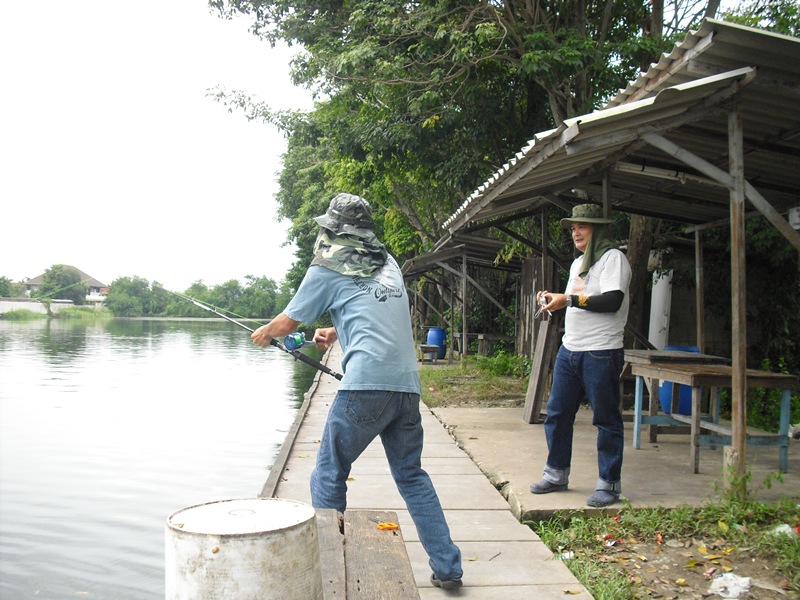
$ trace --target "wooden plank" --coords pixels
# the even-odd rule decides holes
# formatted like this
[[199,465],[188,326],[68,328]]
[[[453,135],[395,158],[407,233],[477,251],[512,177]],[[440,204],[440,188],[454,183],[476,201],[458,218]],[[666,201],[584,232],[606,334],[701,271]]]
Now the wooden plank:
[[361,510],[346,512],[344,518],[344,550],[346,567],[347,593],[347,600],[419,600],[419,595],[401,531],[397,530],[379,530],[377,526],[378,522],[388,522],[399,523],[397,513],[388,511],[372,511]]
[[678,363],[709,364],[730,364],[731,359],[713,355],[673,350],[655,350],[625,349],[625,361],[635,364]]
[[[730,365],[713,364],[667,363],[639,364],[631,360],[631,370],[633,374],[693,386],[731,388],[734,371]],[[762,387],[767,388],[796,389],[798,385],[798,377],[790,374],[779,373],[750,369],[746,369],[747,387],[752,388]]]
[[[707,419],[701,418],[699,422],[699,429],[713,431],[723,435],[731,436],[732,428],[730,424],[716,423]],[[781,434],[777,433],[765,432],[748,426],[747,431],[748,444],[751,438],[780,438]],[[671,418],[682,423],[691,424],[692,420],[692,415],[672,414]]]
[[546,384],[557,348],[557,336],[560,320],[555,314],[540,322],[533,359],[533,365],[529,379],[523,418],[528,424],[539,423],[547,385]]
[[315,509],[320,553],[320,564],[322,579],[323,596],[324,600],[346,600],[346,577],[344,547],[344,538],[342,534],[342,525],[338,513],[335,509]]

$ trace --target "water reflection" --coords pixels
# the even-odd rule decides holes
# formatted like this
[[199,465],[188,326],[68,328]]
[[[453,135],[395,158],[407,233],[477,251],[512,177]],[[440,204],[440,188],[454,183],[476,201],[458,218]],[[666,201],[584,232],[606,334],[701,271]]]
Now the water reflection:
[[98,327],[96,323],[77,320],[58,321],[50,319],[34,321],[38,327],[31,327],[38,333],[30,339],[31,345],[41,353],[48,356],[53,362],[60,363],[68,362],[83,352],[86,346],[87,329]]
[[148,599],[163,596],[163,567],[164,521],[169,514],[183,507],[218,499],[255,496],[259,492],[316,371],[274,348],[265,350],[251,343],[247,332],[227,323],[114,320],[92,322],[40,321],[22,323],[0,321],[0,555],[0,598],[65,598],[80,595],[97,598]]

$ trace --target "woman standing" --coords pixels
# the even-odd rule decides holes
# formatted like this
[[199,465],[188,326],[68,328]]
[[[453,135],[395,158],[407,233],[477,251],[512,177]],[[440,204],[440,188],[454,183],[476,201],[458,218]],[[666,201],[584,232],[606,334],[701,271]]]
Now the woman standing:
[[561,219],[562,226],[571,230],[575,253],[565,293],[537,292],[537,300],[544,303],[543,310],[554,311],[566,308],[565,331],[554,366],[552,387],[548,401],[544,426],[548,448],[548,455],[541,480],[530,487],[532,493],[541,494],[567,490],[569,477],[575,417],[582,399],[586,396],[593,411],[593,425],[597,428],[598,478],[594,493],[587,498],[587,506],[604,507],[618,501],[621,491],[621,475],[624,441],[624,428],[621,411],[619,378],[624,362],[623,337],[629,306],[628,291],[632,270],[624,253],[614,247],[609,226],[612,220],[603,218],[601,207],[592,203],[574,206],[571,218]]

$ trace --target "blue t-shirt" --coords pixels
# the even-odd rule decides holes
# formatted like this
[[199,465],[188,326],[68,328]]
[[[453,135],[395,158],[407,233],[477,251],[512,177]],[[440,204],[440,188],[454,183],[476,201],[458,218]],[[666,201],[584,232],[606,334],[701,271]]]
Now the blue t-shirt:
[[323,266],[311,265],[296,294],[282,313],[295,321],[311,324],[326,311],[330,311],[343,352],[342,367],[344,376],[338,388],[356,390],[387,390],[421,394],[421,387],[411,325],[409,304],[401,272],[395,260],[390,255],[385,265],[370,278],[340,274]]

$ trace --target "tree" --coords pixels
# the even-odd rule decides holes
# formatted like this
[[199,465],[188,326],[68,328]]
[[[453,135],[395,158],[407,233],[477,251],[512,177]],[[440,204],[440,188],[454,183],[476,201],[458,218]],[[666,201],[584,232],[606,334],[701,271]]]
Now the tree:
[[85,303],[88,291],[88,287],[82,282],[80,273],[76,269],[60,264],[55,264],[46,270],[43,276],[43,283],[32,295],[37,298],[48,300],[57,299],[63,299],[72,301],[76,305],[81,305]]
[[800,38],[800,7],[796,0],[757,0],[743,3],[725,15],[728,20],[742,24]]
[[[515,76],[506,78],[494,97],[502,105],[507,87],[517,85],[529,93],[545,95],[555,122],[591,109],[603,94],[614,90],[619,79],[638,69],[643,54],[653,54],[645,33],[649,20],[649,3],[633,0],[523,2],[519,0],[468,2],[440,0],[424,3],[410,3],[400,0],[358,0],[348,3],[313,0],[210,0],[210,5],[227,17],[238,11],[255,17],[254,32],[274,42],[280,39],[304,47],[308,54],[296,62],[295,77],[298,82],[314,85],[322,92],[333,96],[349,86],[372,94],[376,88],[383,94],[386,88],[397,88],[406,100],[409,112],[415,110],[415,104],[429,108],[419,113],[420,121],[442,115],[458,92],[466,94],[478,83],[476,76],[499,69]],[[526,108],[535,117],[537,102]]]
[[[280,40],[305,49],[294,63],[293,78],[325,98],[311,114],[292,117],[251,102],[245,95],[218,94],[218,99],[245,107],[250,118],[262,118],[283,128],[289,140],[278,198],[283,216],[294,221],[289,236],[298,244],[298,261],[288,276],[290,283],[297,284],[310,260],[316,227],[311,218],[321,213],[334,193],[345,190],[368,197],[375,210],[376,228],[392,253],[402,260],[424,253],[441,237],[441,225],[466,197],[521,148],[534,133],[559,125],[567,118],[594,110],[671,45],[678,30],[716,13],[719,1],[677,0],[664,6],[663,0],[591,0],[579,3],[566,1],[481,0],[467,3],[448,0],[414,3],[397,0],[354,0],[350,2],[310,0],[209,0],[224,17],[243,12],[254,18],[253,32],[273,42]],[[512,241],[505,256],[528,251]],[[648,238],[632,241],[631,245],[646,253]],[[662,36],[662,20],[668,18],[671,26]],[[649,232],[648,222],[632,231]]]
[[236,312],[237,305],[243,293],[242,285],[235,279],[231,279],[226,282],[214,286],[210,291],[207,297],[207,301],[214,306],[223,308],[228,311],[232,312]]
[[257,278],[249,275],[245,278],[247,282],[235,306],[237,314],[244,316],[262,320],[273,318],[280,309],[276,306],[277,300],[278,290],[276,282],[270,278],[262,277]]
[[115,316],[126,317],[141,317],[149,314],[148,309],[150,302],[150,284],[145,278],[135,277],[121,277],[112,282],[110,291],[105,300],[105,305]]
[[[254,17],[253,31],[267,39],[301,45],[306,51],[294,63],[294,79],[328,98],[304,119],[293,119],[249,102],[243,95],[226,100],[247,108],[249,116],[269,120],[285,130],[290,141],[278,200],[295,226],[290,234],[297,243],[303,268],[314,237],[304,232],[313,209],[317,215],[334,193],[344,190],[366,196],[375,205],[382,236],[395,255],[410,257],[427,249],[441,236],[441,225],[471,191],[521,147],[531,135],[591,109],[631,78],[643,62],[668,46],[664,40],[649,36],[649,4],[638,1],[545,2],[506,1],[469,3],[440,0],[424,4],[387,0],[359,0],[347,3],[306,0],[211,0],[210,4],[226,17],[241,12]],[[312,184],[297,192],[297,183]]]
[[14,285],[11,279],[4,276],[0,276],[0,297],[12,297],[13,293]]

